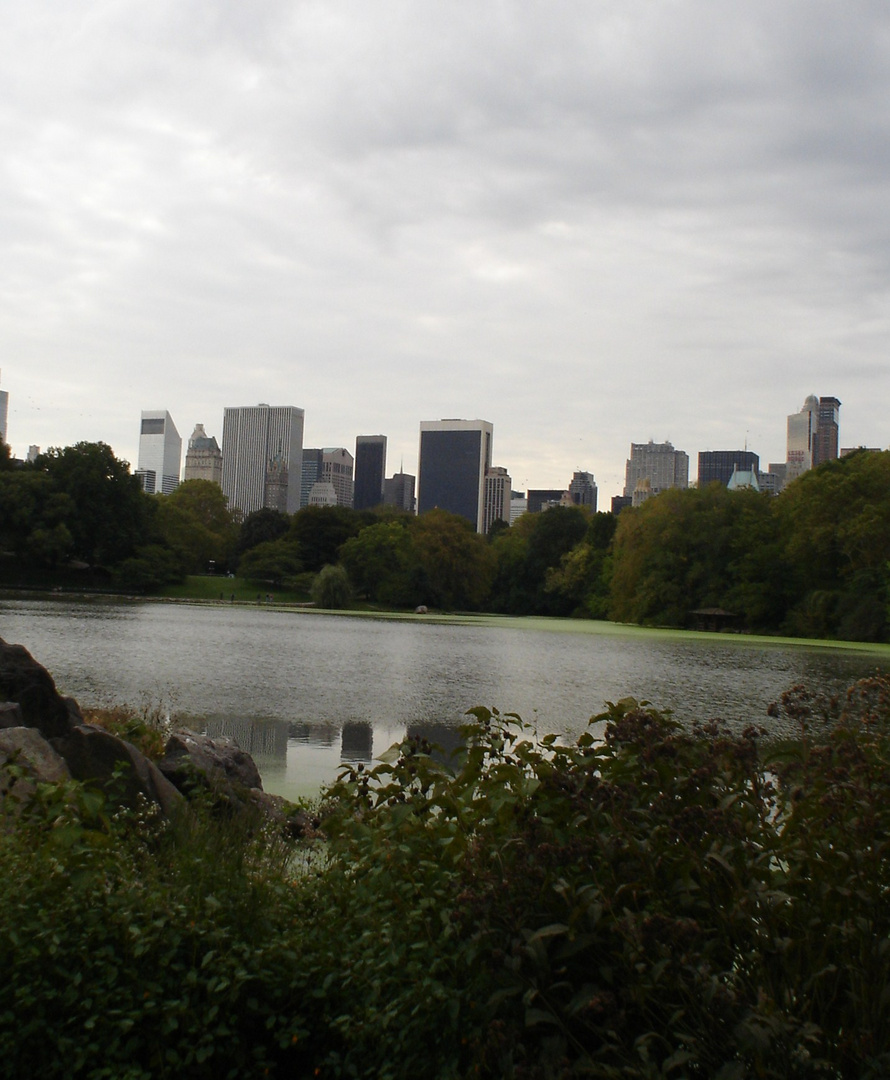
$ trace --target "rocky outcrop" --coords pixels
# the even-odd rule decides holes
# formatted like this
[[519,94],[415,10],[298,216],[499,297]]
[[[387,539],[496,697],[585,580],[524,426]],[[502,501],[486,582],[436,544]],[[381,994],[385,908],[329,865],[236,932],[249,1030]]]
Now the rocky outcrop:
[[37,783],[56,783],[70,778],[70,772],[64,760],[50,745],[36,729],[19,726],[0,729],[0,799],[11,795],[17,804],[22,805],[35,793]]
[[76,702],[59,694],[48,671],[33,659],[28,651],[21,645],[11,645],[0,639],[0,702],[18,704],[20,711],[22,725],[39,729],[46,739],[66,736],[76,724],[84,722]]
[[135,809],[143,799],[156,804],[167,817],[171,814],[182,800],[182,795],[159,770],[157,766],[130,743],[97,726],[84,724],[73,729],[65,739],[54,740],[54,745],[64,759],[74,779],[94,783],[103,788],[115,803]]
[[227,798],[238,798],[245,788],[262,790],[262,782],[257,767],[251,756],[240,748],[235,740],[228,738],[211,739],[207,736],[188,731],[181,731],[173,734],[167,742],[164,756],[159,763],[159,770],[184,794],[189,794],[198,786],[205,789],[212,788],[217,795]]
[[[9,645],[0,638],[0,796],[7,794],[14,779],[18,795],[31,791],[38,781],[56,782],[69,777],[99,786],[113,803],[134,808],[144,799],[158,806],[165,817],[198,792],[208,793],[215,803],[234,812],[256,810],[292,834],[302,833],[309,823],[285,800],[265,793],[255,761],[230,738],[214,739],[185,730],[170,736],[161,762],[154,764],[132,744],[99,727],[85,723],[76,701],[60,696],[49,673],[20,645]],[[19,767],[9,771],[9,762]]]

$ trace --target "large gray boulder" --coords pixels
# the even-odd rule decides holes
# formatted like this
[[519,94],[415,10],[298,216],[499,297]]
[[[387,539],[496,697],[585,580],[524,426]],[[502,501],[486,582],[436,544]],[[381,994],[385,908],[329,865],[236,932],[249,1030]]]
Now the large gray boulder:
[[182,802],[182,796],[153,763],[132,744],[95,725],[84,724],[75,728],[63,739],[54,740],[53,744],[65,761],[74,779],[85,782],[91,782],[102,788],[113,802],[137,810],[142,799],[158,805],[165,816],[170,816]]
[[9,644],[0,638],[0,702],[17,704],[20,711],[19,724],[37,729],[48,739],[62,737],[69,733],[75,725],[82,722],[82,716],[76,702],[59,694],[48,671],[33,659],[29,652],[21,645]]
[[15,804],[20,806],[32,797],[38,783],[56,783],[70,778],[70,773],[64,760],[35,728],[21,727],[0,728],[0,797],[5,801],[7,796],[12,796]]
[[197,787],[213,790],[216,794],[240,799],[245,789],[262,790],[262,782],[256,764],[248,753],[242,750],[234,739],[226,737],[212,739],[208,736],[189,731],[180,731],[173,734],[167,742],[164,756],[158,764],[162,773],[183,793],[188,794]]

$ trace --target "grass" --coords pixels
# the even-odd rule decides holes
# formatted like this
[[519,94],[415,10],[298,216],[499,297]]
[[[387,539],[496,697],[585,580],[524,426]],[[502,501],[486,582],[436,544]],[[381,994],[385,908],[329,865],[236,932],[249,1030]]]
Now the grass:
[[307,592],[273,588],[267,584],[261,585],[238,577],[230,578],[220,576],[190,575],[183,584],[167,586],[154,595],[172,599],[244,603],[262,603],[268,602],[266,598],[271,595],[275,604],[309,604],[309,597]]

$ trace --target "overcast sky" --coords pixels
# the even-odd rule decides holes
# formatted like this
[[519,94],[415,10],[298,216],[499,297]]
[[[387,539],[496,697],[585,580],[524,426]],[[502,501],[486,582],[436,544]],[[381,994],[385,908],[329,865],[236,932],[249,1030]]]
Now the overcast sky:
[[419,420],[480,417],[494,423],[494,464],[508,467],[516,488],[565,486],[579,467],[596,474],[602,509],[621,488],[631,441],[669,440],[689,454],[693,476],[699,450],[749,447],[766,462],[785,459],[785,419],[812,393],[841,399],[841,444],[887,447],[890,394],[890,5],[880,0],[253,0],[5,0],[0,38],[0,388],[9,391],[9,439],[15,452],[103,439],[136,468],[140,410],[168,409],[185,442],[198,421],[220,439],[224,406],[266,403],[305,408],[305,446],[353,445],[356,434],[389,435],[388,472],[416,469]]

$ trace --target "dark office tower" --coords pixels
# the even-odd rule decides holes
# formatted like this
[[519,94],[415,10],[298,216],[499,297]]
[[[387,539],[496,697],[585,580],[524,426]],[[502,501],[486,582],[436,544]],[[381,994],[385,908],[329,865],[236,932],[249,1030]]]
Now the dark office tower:
[[566,489],[528,489],[526,495],[528,513],[539,513],[553,505],[559,505],[566,494]]
[[361,435],[356,438],[355,450],[353,507],[357,510],[371,509],[380,505],[383,501],[387,436],[381,435]]
[[393,506],[410,513],[415,511],[415,476],[401,471],[384,481],[384,505]]
[[304,448],[302,455],[300,509],[308,505],[310,493],[314,484],[321,480],[323,466],[324,450],[320,448]]
[[836,397],[819,397],[818,422],[813,440],[813,462],[814,466],[830,460],[838,459],[839,450],[839,410],[841,403]]
[[730,451],[718,451],[698,452],[698,487],[702,489],[714,482],[719,482],[726,487],[734,471],[745,472],[759,472],[759,456],[755,453],[743,450],[734,450]]
[[483,527],[485,473],[491,464],[493,425],[485,420],[448,420],[421,422],[418,477],[418,514],[438,507],[462,515],[470,521],[478,533]]

